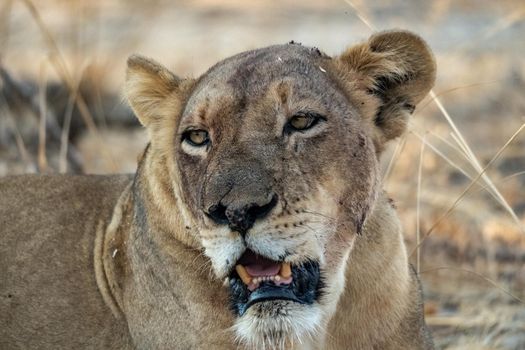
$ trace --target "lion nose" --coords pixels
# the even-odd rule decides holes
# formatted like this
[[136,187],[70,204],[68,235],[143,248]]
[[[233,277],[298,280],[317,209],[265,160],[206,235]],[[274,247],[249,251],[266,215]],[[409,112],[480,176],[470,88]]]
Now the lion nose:
[[208,209],[207,214],[216,224],[228,224],[231,229],[238,232],[243,236],[245,235],[247,231],[251,228],[256,220],[266,217],[277,204],[277,195],[273,195],[268,202],[262,204],[258,203],[232,203],[226,206],[221,203],[212,206]]

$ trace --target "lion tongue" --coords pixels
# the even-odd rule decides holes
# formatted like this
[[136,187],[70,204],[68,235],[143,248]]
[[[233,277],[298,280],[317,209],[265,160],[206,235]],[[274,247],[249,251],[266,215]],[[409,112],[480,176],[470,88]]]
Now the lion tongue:
[[239,258],[238,264],[242,265],[246,270],[248,274],[252,277],[274,276],[278,274],[280,269],[281,264],[277,263],[277,262],[260,255],[248,249],[247,249],[240,259]]
[[281,264],[273,263],[262,263],[258,264],[254,264],[246,265],[245,267],[247,272],[253,277],[270,276],[274,276],[278,274],[280,269]]

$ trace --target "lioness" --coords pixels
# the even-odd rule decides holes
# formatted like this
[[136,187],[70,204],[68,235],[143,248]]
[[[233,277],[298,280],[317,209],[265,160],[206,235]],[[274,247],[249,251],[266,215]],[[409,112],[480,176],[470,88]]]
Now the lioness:
[[198,79],[181,79],[157,63],[135,55],[128,60],[126,90],[130,105],[149,133],[150,141],[133,176],[24,176],[3,178],[0,183],[1,244],[0,249],[0,349],[430,349],[433,345],[424,321],[419,283],[409,265],[398,218],[386,195],[381,192],[378,160],[386,142],[402,134],[417,103],[430,91],[435,79],[435,63],[428,46],[416,35],[402,31],[383,32],[333,58],[316,49],[292,43],[245,52],[219,62]]

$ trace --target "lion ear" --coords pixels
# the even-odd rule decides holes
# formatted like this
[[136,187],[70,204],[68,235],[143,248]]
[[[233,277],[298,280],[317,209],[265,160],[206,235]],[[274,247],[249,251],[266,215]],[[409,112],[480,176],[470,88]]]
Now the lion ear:
[[149,128],[155,128],[155,124],[159,125],[164,117],[163,108],[168,97],[173,96],[175,100],[179,99],[177,95],[180,91],[183,80],[179,78],[157,62],[139,55],[133,55],[128,58],[127,64],[126,81],[125,91],[128,101],[140,122],[145,126]]
[[[352,87],[378,97],[379,102],[367,111],[377,128],[378,142],[380,147],[387,141],[400,136],[406,129],[409,115],[414,111],[415,107],[427,94],[434,85],[436,72],[436,67],[433,55],[426,43],[418,35],[405,31],[388,31],[375,34],[366,42],[347,49],[343,54],[336,58],[338,64],[345,73],[345,79],[352,79]],[[363,99],[362,104],[366,104]]]

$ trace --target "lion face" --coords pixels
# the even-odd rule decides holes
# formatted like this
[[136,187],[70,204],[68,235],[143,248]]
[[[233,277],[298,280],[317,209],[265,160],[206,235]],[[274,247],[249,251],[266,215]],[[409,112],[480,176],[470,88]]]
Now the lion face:
[[[229,278],[233,309],[239,317],[239,331],[243,337],[250,338],[261,329],[274,328],[276,318],[282,325],[296,324],[298,316],[306,320],[295,326],[296,337],[313,331],[321,320],[323,295],[328,296],[341,279],[345,257],[373,202],[377,185],[377,162],[370,132],[360,122],[361,117],[326,71],[330,63],[329,59],[315,50],[291,44],[249,52],[229,59],[212,68],[195,87],[184,109],[177,132],[176,157],[185,198],[193,216],[199,224],[199,238],[218,278]],[[284,332],[285,328],[271,330],[272,335]],[[283,271],[289,263],[292,275]]]
[[[399,53],[387,55],[401,38],[420,50],[417,54],[432,62],[432,57],[420,39],[411,34],[401,32],[400,37],[391,37],[394,33],[378,35],[368,43],[349,50],[335,60],[317,50],[294,44],[275,46],[239,54],[217,64],[196,81],[184,87],[181,81],[163,68],[141,58],[130,62],[128,93],[133,108],[141,120],[152,132],[152,148],[173,162],[171,181],[193,239],[199,242],[210,261],[216,278],[227,281],[231,297],[231,309],[237,317],[235,327],[239,339],[254,346],[288,344],[312,337],[334,311],[338,299],[344,288],[344,269],[356,235],[360,234],[373,205],[379,186],[378,155],[383,143],[403,132],[408,115],[422,96],[406,86],[430,78],[404,61],[395,65],[391,61],[404,60]],[[170,125],[164,121],[172,112],[178,115]],[[137,80],[146,81],[152,74],[155,80],[137,85]]]

